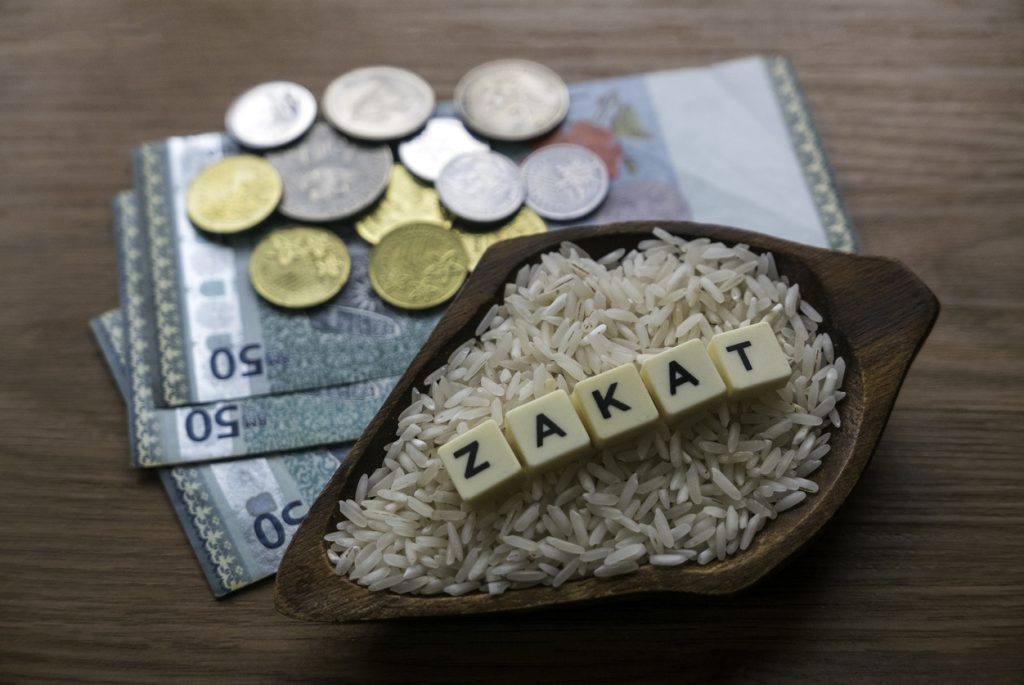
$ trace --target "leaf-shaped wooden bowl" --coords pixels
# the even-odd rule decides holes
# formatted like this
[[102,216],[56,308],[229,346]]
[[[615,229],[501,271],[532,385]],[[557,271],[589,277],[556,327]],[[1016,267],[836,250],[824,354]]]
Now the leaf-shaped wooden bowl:
[[[277,573],[275,603],[282,613],[307,620],[342,621],[509,611],[650,592],[672,592],[712,595],[732,593],[752,585],[791,558],[824,526],[851,492],[873,454],[907,370],[937,317],[940,304],[928,288],[908,269],[893,259],[838,253],[731,228],[687,222],[642,222],[560,230],[501,243],[490,248],[363,435],[312,507],[289,546]],[[607,579],[589,578],[567,583],[558,588],[539,586],[492,596],[479,592],[458,597],[401,595],[386,591],[374,592],[333,573],[324,539],[340,519],[338,499],[352,497],[360,475],[375,470],[382,462],[386,444],[395,439],[398,414],[408,405],[411,388],[421,385],[425,376],[445,362],[453,350],[472,336],[481,317],[501,297],[505,283],[513,279],[520,267],[565,241],[573,241],[596,258],[618,248],[633,248],[657,226],[685,238],[706,237],[729,244],[744,243],[756,251],[772,250],[780,273],[801,286],[801,293],[825,318],[821,329],[830,332],[837,352],[848,362],[843,388],[848,394],[839,409],[843,426],[833,432],[833,449],[813,476],[821,490],[768,524],[747,550],[701,567],[695,563],[668,568],[645,565],[633,574]]]

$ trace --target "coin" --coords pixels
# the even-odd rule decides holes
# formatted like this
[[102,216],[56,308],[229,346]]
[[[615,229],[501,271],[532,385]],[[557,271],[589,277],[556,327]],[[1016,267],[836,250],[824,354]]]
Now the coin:
[[282,199],[282,180],[275,168],[260,157],[253,155],[236,155],[224,158],[206,167],[192,181],[187,191],[186,202],[188,216],[194,225],[209,232],[225,234],[238,232],[254,227],[269,216]]
[[372,287],[382,299],[393,305],[407,309],[426,309],[443,303],[455,294],[466,278],[467,270],[467,255],[459,238],[440,224],[425,222],[414,222],[398,227],[386,235],[371,253],[369,263],[369,277]]
[[508,59],[485,63],[471,70],[457,84],[454,95],[456,111],[471,129],[489,138],[508,141],[519,141],[537,137],[551,130],[563,120],[568,112],[569,96],[566,84],[555,72],[543,65],[526,60]]
[[435,187],[443,205],[459,217],[471,221],[486,223],[499,221],[509,216],[519,209],[524,199],[524,191],[519,167],[507,157],[495,152],[475,152],[459,155],[446,164],[438,176]]
[[326,302],[340,291],[349,277],[351,261],[344,243],[336,234],[324,228],[298,226],[274,230],[260,241],[251,252],[249,269],[251,282],[257,293],[271,303],[288,308],[307,308]]
[[313,125],[317,112],[316,99],[310,91],[297,83],[286,81],[273,81],[257,85],[238,96],[228,108],[225,118],[225,124],[228,134],[246,148],[265,149],[283,146],[299,138]]
[[532,235],[547,232],[547,227],[543,219],[531,209],[524,207],[510,220],[495,230],[481,231],[477,227],[456,221],[452,226],[451,233],[461,240],[469,261],[469,271],[474,270],[488,247],[501,241],[527,235]]
[[398,147],[398,154],[403,164],[414,174],[421,179],[433,182],[447,162],[461,154],[470,152],[489,151],[489,145],[470,134],[459,120],[451,117],[438,117],[428,121],[423,131],[410,140],[401,143]]
[[368,145],[355,142],[343,136],[324,123],[317,123],[305,137],[293,146],[267,154],[266,158],[280,173],[284,186],[284,195],[279,209],[282,214],[298,221],[320,222],[338,220],[355,214],[367,208],[381,195],[387,185],[392,161],[391,149],[385,145]]
[[414,221],[423,221],[446,224],[447,220],[442,209],[436,191],[418,181],[401,165],[395,164],[392,168],[390,181],[383,197],[369,212],[355,221],[355,228],[358,234],[370,244],[376,244],[389,232],[400,225]]
[[562,221],[574,220],[589,214],[603,202],[608,193],[609,179],[607,168],[601,158],[587,148],[576,144],[558,144],[544,147],[530,154],[521,167],[528,206],[547,219]]
[[381,141],[394,140],[405,137],[419,129],[433,112],[435,101],[433,90],[427,82],[411,71],[389,66],[371,66],[347,72],[330,83],[324,93],[322,103],[325,118],[347,135],[366,140]]

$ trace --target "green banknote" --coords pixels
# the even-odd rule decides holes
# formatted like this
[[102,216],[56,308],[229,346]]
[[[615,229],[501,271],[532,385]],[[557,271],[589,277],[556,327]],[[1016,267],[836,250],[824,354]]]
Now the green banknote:
[[95,338],[109,370],[122,397],[127,402],[130,392],[124,344],[124,332],[123,315],[120,309],[116,309],[107,312],[90,320],[89,324]]
[[169,139],[140,146],[134,156],[136,190],[148,236],[158,347],[159,383],[154,389],[157,406],[175,406],[295,391],[400,375],[433,329],[440,311],[410,312],[390,306],[377,297],[368,280],[369,246],[356,236],[351,226],[335,226],[351,254],[351,271],[345,287],[331,301],[311,310],[288,310],[271,305],[258,296],[249,282],[248,265],[252,248],[269,231],[285,223],[276,217],[256,230],[228,236],[211,235],[196,229],[188,220],[184,199],[190,181],[205,166],[239,150],[224,134],[214,133]]
[[[314,450],[204,464],[162,468],[159,472],[163,485],[187,536],[214,595],[219,597],[273,574],[294,532],[307,510],[347,453],[348,445]],[[93,319],[90,325],[109,368],[126,402],[129,396],[128,368],[123,340],[123,318],[120,310],[113,310]]]
[[[572,84],[569,116],[557,131],[537,144],[572,141],[594,150],[606,163],[612,177],[607,201],[586,223],[639,219],[684,219],[737,226],[806,243],[852,251],[856,242],[822,148],[789,63],[781,58],[752,57],[705,67],[657,72]],[[190,225],[184,207],[184,192],[191,177],[206,165],[237,150],[223,134],[211,133],[144,145],[136,153],[136,176],[151,238],[158,331],[156,404],[171,406],[301,390],[400,374],[434,325],[438,312],[418,316],[391,308],[376,298],[366,279],[367,248],[346,223],[334,226],[349,246],[353,267],[349,283],[334,300],[312,311],[284,311],[265,303],[252,291],[245,273],[249,252],[260,232],[215,239]],[[499,147],[515,159],[531,152],[528,144]],[[452,114],[451,103],[441,103],[438,114]]]
[[123,307],[123,332],[116,336],[128,359],[125,383],[127,390],[132,463],[139,467],[152,467],[282,451],[355,440],[375,414],[396,381],[395,377],[384,378],[290,394],[262,396],[172,408],[155,407],[156,349],[153,302],[146,237],[132,193],[122,193],[115,199],[114,214]]
[[293,535],[311,505],[348,452],[347,446],[189,466],[160,469],[161,480],[215,596],[219,597],[274,574]]

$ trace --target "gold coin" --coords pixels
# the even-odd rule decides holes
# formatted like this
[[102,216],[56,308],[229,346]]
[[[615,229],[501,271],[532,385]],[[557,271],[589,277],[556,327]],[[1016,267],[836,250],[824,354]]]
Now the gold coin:
[[439,223],[413,222],[398,227],[389,232],[372,251],[369,260],[369,279],[373,288],[382,299],[393,305],[407,309],[425,309],[441,304],[453,296],[465,280],[467,273],[467,256],[459,238]]
[[447,221],[443,214],[437,193],[430,187],[416,180],[403,166],[397,164],[392,166],[389,183],[384,195],[373,209],[355,222],[355,229],[362,238],[375,246],[389,232],[400,225],[416,221],[422,221],[441,224],[447,227]]
[[349,277],[351,266],[349,254],[343,241],[331,231],[321,228],[297,226],[274,230],[257,244],[250,257],[250,279],[256,292],[269,302],[287,308],[305,308],[320,304],[330,299],[340,291]]
[[236,233],[256,226],[270,215],[280,202],[282,195],[282,180],[275,168],[262,158],[254,155],[237,155],[225,158],[203,169],[192,181],[187,192],[187,212],[193,224],[206,231],[222,234]]
[[498,242],[518,237],[543,233],[547,231],[547,226],[543,219],[532,210],[525,207],[517,212],[511,219],[496,229],[488,231],[479,231],[462,221],[454,221],[452,225],[452,232],[460,238],[467,254],[469,261],[469,271],[474,270],[488,247]]

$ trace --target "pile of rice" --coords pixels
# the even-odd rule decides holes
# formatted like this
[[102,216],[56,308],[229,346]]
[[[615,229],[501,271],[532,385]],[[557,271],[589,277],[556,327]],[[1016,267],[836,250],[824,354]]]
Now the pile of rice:
[[[372,590],[419,594],[497,593],[537,585],[557,586],[584,576],[609,577],[633,572],[643,563],[661,566],[712,562],[747,548],[769,519],[799,504],[818,487],[809,477],[829,451],[830,425],[838,427],[845,362],[836,356],[828,334],[817,330],[822,317],[800,297],[799,288],[777,273],[773,256],[703,239],[685,241],[658,229],[629,254],[621,249],[595,260],[569,242],[522,269],[467,342],[425,380],[426,392],[414,391],[380,469],[359,479],[354,499],[339,502],[344,519],[326,538],[334,571]],[[749,400],[724,404],[673,427],[665,426],[620,448],[605,451],[527,481],[519,492],[475,512],[465,508],[435,449],[490,417],[501,426],[504,412],[560,387],[570,393],[577,381],[626,363],[637,362],[693,338],[707,342],[713,334],[762,321],[771,323],[793,368],[785,387]]]

